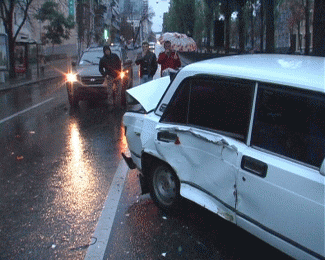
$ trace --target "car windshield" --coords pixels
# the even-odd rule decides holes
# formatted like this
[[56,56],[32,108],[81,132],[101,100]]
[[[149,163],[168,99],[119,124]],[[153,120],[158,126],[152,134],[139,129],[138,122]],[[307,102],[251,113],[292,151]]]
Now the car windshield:
[[[84,53],[81,58],[79,64],[81,66],[95,65],[99,65],[99,62],[100,60],[103,56],[103,52],[101,51],[88,51]],[[118,55],[121,60],[121,54],[118,50],[114,49],[112,49],[112,53],[114,53]]]
[[103,52],[95,52],[91,51],[89,52],[85,52],[82,56],[81,61],[80,59],[79,65],[83,66],[86,65],[98,65],[99,63],[100,58],[103,56]]

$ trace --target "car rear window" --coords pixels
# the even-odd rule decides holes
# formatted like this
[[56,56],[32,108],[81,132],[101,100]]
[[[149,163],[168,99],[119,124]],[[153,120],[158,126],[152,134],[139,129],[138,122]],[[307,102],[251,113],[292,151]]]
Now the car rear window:
[[253,129],[252,141],[252,145],[271,151],[313,166],[320,167],[325,155],[325,95],[320,93],[313,93],[305,91],[298,91],[291,88],[282,87],[269,84],[262,84],[259,88],[257,99],[256,112]]

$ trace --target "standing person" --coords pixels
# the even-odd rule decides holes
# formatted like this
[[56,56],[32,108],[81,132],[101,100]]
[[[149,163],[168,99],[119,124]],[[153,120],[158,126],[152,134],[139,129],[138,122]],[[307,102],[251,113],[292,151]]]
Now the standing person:
[[138,55],[138,56],[135,62],[138,65],[140,65],[140,84],[142,84],[152,80],[154,75],[155,75],[158,65],[157,64],[156,55],[152,52],[149,49],[149,43],[147,42],[143,42],[142,45],[142,53]]
[[110,47],[106,45],[103,48],[104,56],[100,59],[99,66],[99,70],[101,74],[105,77],[106,84],[108,84],[108,86],[112,85],[113,104],[115,105],[117,89],[119,80],[118,78],[121,71],[121,61],[117,54],[112,53]]
[[165,69],[170,68],[176,70],[181,66],[180,58],[176,52],[171,50],[171,42],[169,41],[165,41],[164,44],[165,51],[160,53],[158,57],[158,63],[161,64],[161,76],[165,75],[164,74],[164,70],[167,70]]

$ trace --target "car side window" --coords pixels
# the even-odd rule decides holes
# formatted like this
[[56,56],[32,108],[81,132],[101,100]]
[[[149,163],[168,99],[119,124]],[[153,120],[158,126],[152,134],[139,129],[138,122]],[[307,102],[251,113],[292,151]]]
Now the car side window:
[[241,80],[217,78],[213,79],[195,80],[191,87],[189,111],[188,120],[188,124],[194,125],[215,130],[220,133],[224,134],[242,141],[246,140],[248,132],[254,88],[254,84]]
[[189,95],[191,80],[187,80],[181,83],[181,84],[176,91],[168,105],[167,108],[161,118],[161,122],[169,122],[182,124],[186,124],[187,122],[187,116],[189,99]]
[[320,167],[325,155],[325,125],[324,121],[325,115],[325,95],[320,93],[313,93],[305,91],[299,91],[289,88],[268,84],[264,84],[259,87],[257,99],[256,112],[253,128],[252,141],[252,145],[271,151],[313,166]]

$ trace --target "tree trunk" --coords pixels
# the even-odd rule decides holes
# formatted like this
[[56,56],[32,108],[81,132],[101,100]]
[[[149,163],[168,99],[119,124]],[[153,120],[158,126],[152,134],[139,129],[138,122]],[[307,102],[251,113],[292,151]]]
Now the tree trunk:
[[274,0],[268,0],[266,4],[266,53],[274,53],[275,49],[274,30],[275,32],[274,25]]
[[210,54],[211,50],[211,25],[213,18],[213,11],[212,6],[208,6],[207,4],[207,10],[206,21],[207,37],[207,50]]
[[245,49],[245,40],[244,27],[245,25],[243,11],[243,7],[242,5],[239,9],[238,16],[239,28],[238,26],[239,36],[239,53],[244,53]]
[[253,52],[255,48],[254,43],[255,43],[254,40],[254,21],[253,10],[254,12],[253,7],[254,1],[251,1],[251,12],[250,14],[251,18],[250,16],[251,20],[251,47]]
[[302,51],[302,39],[300,31],[300,21],[298,21],[298,42],[300,54]]
[[325,15],[324,17],[325,9],[325,4],[324,0],[315,0],[314,3],[314,11],[313,32],[313,54],[317,56],[320,56],[325,57]]
[[228,54],[230,49],[230,33],[231,27],[230,29],[231,12],[228,1],[227,1],[226,5],[225,16],[225,27],[226,31],[225,36],[225,53]]
[[306,0],[305,13],[305,17],[306,21],[305,26],[305,55],[309,55],[310,49],[310,31],[309,12],[310,7],[309,6],[309,0]]
[[264,49],[264,0],[261,0],[261,17],[260,38],[260,52],[263,53]]
[[15,65],[15,39],[12,38],[12,34],[11,37],[8,37],[9,51],[9,59],[10,63],[9,72],[9,78],[12,79],[16,78]]

